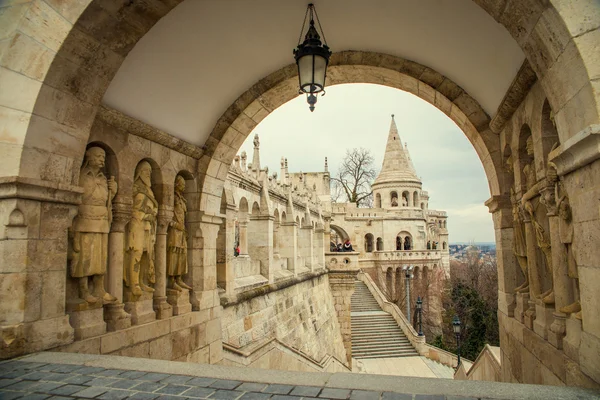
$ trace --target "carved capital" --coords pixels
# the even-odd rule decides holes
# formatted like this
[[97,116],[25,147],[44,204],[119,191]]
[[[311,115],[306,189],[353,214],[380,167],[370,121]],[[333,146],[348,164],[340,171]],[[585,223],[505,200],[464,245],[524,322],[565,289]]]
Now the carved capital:
[[120,202],[113,202],[112,207],[112,219],[111,232],[125,232],[125,227],[131,218],[132,205],[130,203]]

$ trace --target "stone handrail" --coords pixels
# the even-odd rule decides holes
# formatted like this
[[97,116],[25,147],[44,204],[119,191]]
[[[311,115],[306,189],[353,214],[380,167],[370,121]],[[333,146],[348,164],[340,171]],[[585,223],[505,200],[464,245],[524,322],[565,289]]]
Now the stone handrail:
[[466,365],[461,362],[461,366],[456,372],[454,376],[455,379],[464,380],[475,380],[479,381],[483,380],[488,381],[501,381],[501,361],[497,352],[499,352],[499,347],[493,347],[488,344],[486,344],[474,362],[470,365]]
[[351,370],[341,361],[331,354],[327,354],[319,361],[301,351],[290,346],[276,338],[270,338],[240,348],[225,342],[223,342],[224,357],[235,363],[241,364],[247,366],[255,362],[260,358],[276,348],[285,352],[304,364],[310,369],[314,371],[327,372],[351,372]]
[[361,271],[357,276],[357,279],[365,283],[381,308],[391,315],[420,355],[426,355],[427,351],[425,345],[425,336],[418,336],[418,334],[400,310],[397,305],[388,301],[385,296],[369,275]]

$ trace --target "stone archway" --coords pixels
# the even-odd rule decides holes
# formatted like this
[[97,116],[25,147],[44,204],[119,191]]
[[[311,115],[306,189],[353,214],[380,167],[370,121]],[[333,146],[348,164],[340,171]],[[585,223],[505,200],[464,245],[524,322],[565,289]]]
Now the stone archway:
[[[0,327],[2,336],[18,342],[27,339],[26,352],[46,349],[71,341],[65,309],[44,307],[46,297],[64,282],[66,250],[45,263],[41,278],[48,286],[31,295],[32,308],[41,310],[33,318],[20,306],[28,282],[20,275],[27,275],[48,248],[65,248],[64,235],[82,192],[77,186],[79,166],[90,137],[90,129],[106,89],[129,52],[148,31],[180,1],[121,2],[110,7],[100,0],[61,3],[49,0],[12,2],[2,8],[0,23],[4,28],[5,45],[0,62],[0,83],[3,88],[0,104],[2,170],[0,220],[7,229],[0,234],[6,243],[3,253],[24,255],[3,265],[0,287],[11,289],[0,291],[0,304],[9,310]],[[554,112],[560,142],[565,143],[585,128],[599,121],[598,102],[594,70],[597,40],[593,18],[582,22],[580,16],[598,13],[593,0],[583,0],[573,5],[569,2],[474,0],[508,30],[526,55]],[[331,63],[330,83],[371,80],[412,92],[435,105],[457,122],[472,142],[483,163],[489,181],[498,243],[503,246],[511,228],[504,217],[509,186],[500,166],[499,139],[488,128],[489,118],[468,94],[435,71],[417,63],[382,54],[349,51],[336,54]],[[293,92],[295,68],[292,64],[262,79],[239,97],[223,114],[205,145],[204,157],[200,160],[198,179],[203,191],[200,199],[201,219],[210,223],[197,229],[207,249],[213,249],[220,219],[206,214],[219,214],[222,183],[234,154],[253,127]],[[590,343],[597,338],[600,331],[596,326],[583,338]],[[15,224],[10,215],[22,215],[27,224]],[[588,370],[600,376],[596,365],[587,360]],[[588,277],[595,277],[589,257]],[[503,299],[500,306],[505,314],[507,300]],[[36,246],[28,246],[28,241],[36,241]],[[583,213],[574,207],[575,216]]]

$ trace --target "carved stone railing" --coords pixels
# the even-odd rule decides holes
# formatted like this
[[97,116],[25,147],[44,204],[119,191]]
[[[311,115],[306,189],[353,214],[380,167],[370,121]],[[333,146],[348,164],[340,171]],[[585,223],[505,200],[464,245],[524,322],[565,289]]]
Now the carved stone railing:
[[360,269],[359,262],[359,252],[325,252],[325,259],[326,267],[331,271],[357,271]]
[[414,261],[433,262],[441,260],[441,250],[393,250],[395,251],[387,250],[375,251],[371,253],[367,253],[367,255],[364,259],[371,259],[375,261]]
[[493,347],[488,344],[487,343],[473,363],[467,362],[463,363],[461,359],[461,365],[457,370],[453,379],[462,380],[493,381],[500,382],[502,378],[501,370],[500,347]]
[[278,365],[268,365],[269,369],[283,369],[292,368],[291,370],[309,371],[318,372],[351,372],[351,370],[341,361],[331,354],[327,354],[319,361],[313,358],[307,354],[275,338],[270,338],[242,347],[237,347],[225,342],[223,344],[223,353],[226,365],[248,366],[250,365],[259,367],[264,364],[260,362],[263,357],[269,357],[269,354],[274,350],[280,351],[293,359],[295,363],[287,363],[283,362]]

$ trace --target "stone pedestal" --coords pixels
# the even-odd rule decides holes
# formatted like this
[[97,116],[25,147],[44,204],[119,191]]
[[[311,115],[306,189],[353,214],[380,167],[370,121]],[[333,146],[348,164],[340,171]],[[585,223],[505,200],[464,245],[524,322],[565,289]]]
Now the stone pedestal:
[[550,327],[554,320],[554,313],[555,309],[554,305],[548,305],[544,304],[541,300],[537,300],[535,306],[536,314],[536,318],[533,324],[533,328],[534,332],[543,338],[548,340],[548,332]]
[[514,311],[514,318],[521,323],[524,323],[524,319],[526,311],[529,307],[529,293],[516,293],[516,307]]
[[566,331],[566,335],[563,340],[563,345],[564,353],[570,358],[577,363],[579,363],[579,352],[582,330],[582,321],[571,316],[565,319]]
[[130,328],[132,323],[130,314],[124,311],[124,303],[118,303],[114,304],[111,304],[104,306],[104,319],[107,325],[107,329],[109,332],[121,330],[125,329]]
[[101,307],[89,308],[87,310],[71,311],[69,313],[70,324],[74,329],[74,334],[75,340],[81,340],[100,335],[106,333],[107,326],[103,318],[103,308]]
[[553,312],[554,319],[552,323],[548,332],[548,340],[552,345],[558,349],[563,349],[563,339],[565,335],[566,329],[566,325],[565,321],[567,316],[563,313],[559,312]]
[[[153,297],[152,293],[148,292],[144,292],[137,301],[127,301],[124,303],[125,307],[125,311],[131,315],[131,321],[133,325],[138,325],[150,322],[156,320],[156,315],[153,306]],[[130,294],[126,292],[126,300],[129,300],[127,295]]]
[[153,307],[156,314],[156,319],[165,319],[169,318],[173,316],[173,310],[171,306],[167,301],[167,296],[155,296],[153,299]]
[[184,289],[181,291],[171,289],[167,289],[167,301],[172,306],[172,315],[180,315],[186,313],[192,312],[192,306],[190,302],[189,290]]
[[535,302],[530,299],[527,303],[528,303],[528,308],[525,312],[524,314],[523,321],[524,325],[531,330],[533,330],[533,327],[536,316]]

